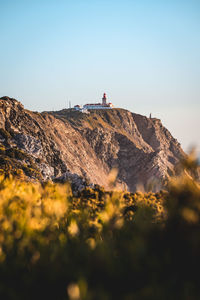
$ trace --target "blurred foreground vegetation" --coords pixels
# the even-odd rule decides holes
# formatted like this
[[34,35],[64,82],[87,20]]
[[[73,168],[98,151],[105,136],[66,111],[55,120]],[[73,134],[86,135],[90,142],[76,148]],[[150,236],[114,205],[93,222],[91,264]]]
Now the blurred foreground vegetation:
[[50,183],[45,184],[21,182],[15,179],[1,177],[0,182],[0,299],[68,299],[72,300],[85,299],[89,300],[126,299],[200,299],[200,282],[198,273],[200,269],[200,186],[195,177],[197,166],[193,159],[188,159],[179,170],[177,178],[172,178],[166,191],[158,193],[127,193],[115,191],[107,192],[97,186],[93,189],[87,188],[77,195],[73,196],[70,186]]

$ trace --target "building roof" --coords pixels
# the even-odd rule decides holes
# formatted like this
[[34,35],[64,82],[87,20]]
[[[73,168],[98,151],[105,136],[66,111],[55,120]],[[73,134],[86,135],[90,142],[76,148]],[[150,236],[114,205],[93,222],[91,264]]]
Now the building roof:
[[106,106],[104,107],[111,105],[112,103],[103,104],[101,103],[94,103],[96,104],[93,103],[91,104],[86,104],[83,106]]

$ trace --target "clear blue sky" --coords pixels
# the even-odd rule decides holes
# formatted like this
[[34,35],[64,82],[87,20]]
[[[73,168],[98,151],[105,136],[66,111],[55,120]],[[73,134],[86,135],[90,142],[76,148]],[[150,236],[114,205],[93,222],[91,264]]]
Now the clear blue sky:
[[26,108],[38,111],[63,109],[69,100],[74,104],[83,104],[89,101],[95,102],[101,99],[103,92],[107,92],[109,99],[118,107],[122,107],[137,113],[147,115],[151,112],[153,116],[160,117],[164,124],[181,143],[186,151],[190,145],[196,144],[200,150],[200,0],[194,0],[106,0],[23,0],[0,0],[1,23],[0,28],[0,96],[8,95],[21,101]]

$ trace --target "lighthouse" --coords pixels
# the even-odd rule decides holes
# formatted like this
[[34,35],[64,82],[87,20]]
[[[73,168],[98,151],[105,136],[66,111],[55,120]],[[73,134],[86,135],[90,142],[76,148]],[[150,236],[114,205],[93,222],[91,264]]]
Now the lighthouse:
[[102,105],[107,105],[107,97],[105,92],[103,95],[102,101]]
[[74,108],[75,110],[85,112],[87,110],[91,110],[95,109],[96,110],[101,109],[105,110],[106,109],[110,109],[114,108],[114,106],[111,102],[107,103],[107,97],[106,93],[103,94],[102,103],[92,103],[84,104],[82,108],[81,109],[80,105],[75,105]]

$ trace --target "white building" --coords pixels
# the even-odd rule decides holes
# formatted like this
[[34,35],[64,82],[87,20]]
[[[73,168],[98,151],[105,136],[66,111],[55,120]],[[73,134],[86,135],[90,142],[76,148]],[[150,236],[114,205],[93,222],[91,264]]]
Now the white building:
[[107,98],[106,93],[103,94],[102,103],[88,104],[83,105],[83,109],[80,105],[76,105],[75,104],[74,109],[79,111],[84,110],[101,109],[111,109],[115,106],[110,102],[111,103],[107,103]]
[[74,108],[75,110],[83,113],[89,114],[89,111],[84,107],[79,106],[81,105],[75,105]]

